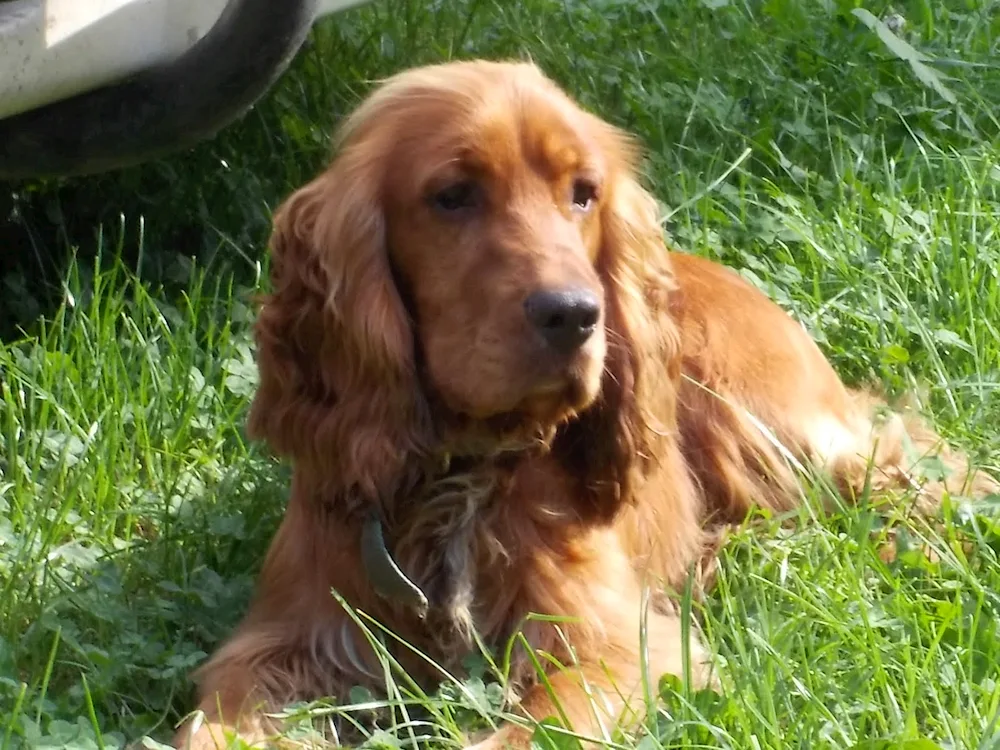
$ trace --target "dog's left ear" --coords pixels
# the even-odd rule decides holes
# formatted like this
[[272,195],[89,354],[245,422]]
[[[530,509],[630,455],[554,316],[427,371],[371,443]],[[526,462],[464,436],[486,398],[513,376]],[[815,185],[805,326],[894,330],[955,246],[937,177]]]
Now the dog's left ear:
[[605,155],[612,168],[601,210],[603,239],[597,266],[606,290],[607,363],[599,401],[562,437],[574,469],[584,475],[594,515],[609,521],[642,481],[651,463],[668,454],[662,443],[675,433],[676,396],[680,374],[680,336],[671,311],[671,295],[676,292],[676,283],[658,215],[658,202],[640,185],[636,171],[636,150],[627,135],[602,122]]

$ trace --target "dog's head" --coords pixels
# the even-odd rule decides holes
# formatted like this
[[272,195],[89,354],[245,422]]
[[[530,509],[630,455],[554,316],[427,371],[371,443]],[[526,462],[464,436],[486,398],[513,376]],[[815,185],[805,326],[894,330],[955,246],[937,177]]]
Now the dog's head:
[[653,202],[633,177],[635,151],[624,133],[581,109],[532,64],[476,61],[413,69],[384,82],[352,115],[338,134],[336,158],[327,170],[291,196],[277,211],[272,241],[274,291],[262,309],[258,325],[260,385],[251,413],[251,433],[267,438],[276,450],[318,468],[340,486],[385,497],[413,458],[433,452],[487,454],[531,443],[564,442],[568,457],[583,473],[606,471],[609,463],[624,465],[643,452],[644,393],[671,385],[640,382],[643,362],[675,360],[676,344],[665,306],[671,279]]

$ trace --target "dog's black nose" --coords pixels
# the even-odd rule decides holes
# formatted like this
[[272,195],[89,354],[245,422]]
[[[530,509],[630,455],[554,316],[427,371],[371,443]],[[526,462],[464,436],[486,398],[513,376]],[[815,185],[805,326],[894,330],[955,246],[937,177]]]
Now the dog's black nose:
[[594,332],[600,318],[601,304],[597,296],[588,290],[579,287],[559,290],[546,290],[534,292],[526,299],[524,304],[527,317],[552,348],[563,353],[569,353],[583,344]]

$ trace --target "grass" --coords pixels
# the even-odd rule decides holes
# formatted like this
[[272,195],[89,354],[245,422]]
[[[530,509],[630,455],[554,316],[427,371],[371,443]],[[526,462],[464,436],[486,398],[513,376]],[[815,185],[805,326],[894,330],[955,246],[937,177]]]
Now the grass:
[[[244,610],[261,554],[281,515],[288,472],[243,435],[243,418],[255,381],[249,327],[270,211],[289,189],[307,179],[325,159],[330,128],[379,77],[409,65],[454,57],[530,55],[588,106],[639,135],[649,150],[648,177],[665,204],[666,228],[680,247],[735,265],[807,326],[846,378],[919,393],[941,430],[993,468],[1000,465],[1000,17],[997,2],[869,3],[867,15],[851,0],[738,2],[722,0],[527,0],[522,2],[383,0],[322,22],[289,73],[246,119],[191,153],[109,176],[10,186],[0,289],[0,748],[113,748],[146,734],[164,741],[193,700],[187,674],[225,636]],[[657,685],[662,700],[643,733],[615,740],[627,748],[1000,748],[1000,500],[954,498],[938,532],[859,506],[783,529],[776,518],[733,536],[722,554],[717,587],[696,609],[724,672],[722,694],[692,694],[670,679]],[[418,713],[398,711],[378,725],[369,745],[394,748],[422,736],[447,745],[481,713],[495,712],[498,695],[480,662],[469,680],[414,699]],[[896,13],[906,22],[895,36],[873,22]],[[891,537],[897,555],[890,563],[879,557],[879,541]]]

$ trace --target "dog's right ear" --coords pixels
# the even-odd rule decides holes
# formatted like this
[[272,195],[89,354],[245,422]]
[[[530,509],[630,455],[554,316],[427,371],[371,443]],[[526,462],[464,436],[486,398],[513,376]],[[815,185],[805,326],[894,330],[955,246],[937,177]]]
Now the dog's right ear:
[[327,171],[289,197],[276,212],[270,245],[272,293],[264,301],[255,329],[260,383],[251,408],[248,427],[251,437],[265,439],[277,453],[293,458],[297,465],[310,467],[332,487],[375,497],[391,492],[408,456],[425,446],[430,431],[428,411],[415,376],[411,324],[392,277],[385,245],[385,218],[379,200],[378,157],[360,143],[347,146]]

